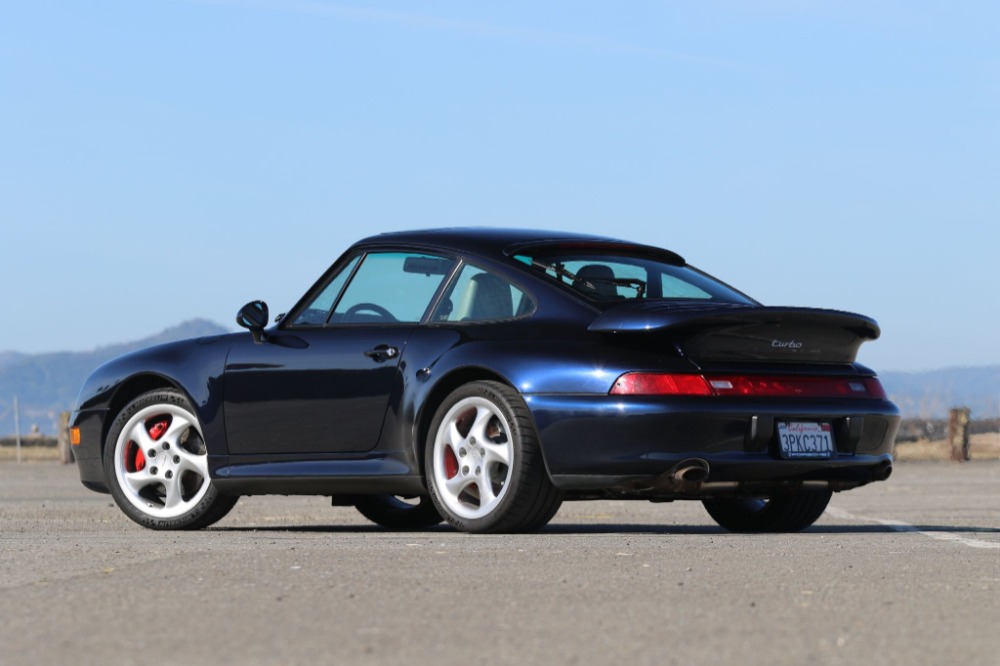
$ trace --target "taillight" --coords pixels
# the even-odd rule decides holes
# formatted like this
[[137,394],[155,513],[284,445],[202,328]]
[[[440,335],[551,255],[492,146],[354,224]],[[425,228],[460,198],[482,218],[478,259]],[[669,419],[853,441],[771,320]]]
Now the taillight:
[[636,372],[624,374],[618,378],[610,391],[610,395],[718,396],[812,398],[849,398],[886,399],[886,394],[880,382],[875,378],[862,378],[742,375],[706,376],[691,374],[678,374]]
[[711,377],[709,381],[717,396],[731,395],[761,397],[843,398],[857,397],[862,398],[871,397],[865,379],[812,377],[756,376]]
[[864,382],[868,390],[869,397],[875,399],[880,399],[884,400],[887,399],[887,395],[881,383],[878,379],[873,377],[864,379]]
[[705,378],[701,375],[691,374],[673,374],[634,372],[624,374],[617,379],[610,392],[613,395],[663,395],[686,396],[707,396],[712,395],[712,390]]

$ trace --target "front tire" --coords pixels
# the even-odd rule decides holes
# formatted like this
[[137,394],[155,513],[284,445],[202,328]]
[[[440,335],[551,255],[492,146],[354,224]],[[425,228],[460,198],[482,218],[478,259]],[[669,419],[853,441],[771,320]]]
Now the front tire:
[[703,505],[712,518],[722,527],[733,532],[754,533],[772,532],[770,533],[798,532],[812,525],[824,512],[832,496],[832,492],[828,490],[821,491],[800,491],[792,494],[775,496],[769,499],[755,498],[720,498],[703,500]]
[[392,495],[373,495],[360,497],[354,505],[360,513],[373,522],[386,528],[404,530],[413,530],[426,528],[441,523],[443,519],[429,496],[422,496],[410,499]]
[[461,531],[483,533],[507,533],[533,531],[541,528],[553,517],[563,500],[546,472],[537,435],[523,400],[516,391],[498,382],[478,381],[464,385],[448,396],[440,406],[432,422],[425,451],[425,468],[431,497],[440,514],[453,526]]
[[104,453],[105,471],[111,493],[116,503],[127,516],[144,527],[161,530],[174,529],[199,529],[217,522],[232,509],[239,497],[220,495],[209,478],[207,449],[200,424],[188,399],[179,390],[162,389],[145,393],[131,402],[118,414],[107,438]]

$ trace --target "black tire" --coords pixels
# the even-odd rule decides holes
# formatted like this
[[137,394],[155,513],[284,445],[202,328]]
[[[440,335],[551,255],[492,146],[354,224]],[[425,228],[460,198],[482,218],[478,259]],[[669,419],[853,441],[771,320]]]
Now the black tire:
[[450,525],[461,531],[480,533],[511,533],[533,531],[541,528],[556,514],[562,502],[562,495],[552,483],[545,468],[537,434],[525,403],[517,391],[501,383],[489,381],[477,381],[462,386],[449,395],[438,408],[430,428],[425,448],[425,472],[431,497],[438,511]]
[[159,530],[190,530],[203,528],[223,518],[237,502],[238,496],[221,495],[212,483],[208,473],[207,450],[195,411],[184,394],[174,389],[159,389],[142,394],[119,412],[109,432],[104,449],[104,469],[111,494],[121,510],[135,522],[147,528]]
[[387,528],[402,530],[413,530],[426,528],[441,523],[443,519],[429,496],[422,496],[414,499],[420,500],[415,503],[410,502],[393,495],[372,495],[360,497],[355,505],[359,512],[374,523]]
[[722,527],[730,531],[748,533],[776,533],[801,531],[812,525],[824,512],[832,496],[832,492],[828,490],[821,491],[802,491],[792,494],[776,496],[766,500],[758,498],[720,498],[703,500],[703,505],[712,518]]

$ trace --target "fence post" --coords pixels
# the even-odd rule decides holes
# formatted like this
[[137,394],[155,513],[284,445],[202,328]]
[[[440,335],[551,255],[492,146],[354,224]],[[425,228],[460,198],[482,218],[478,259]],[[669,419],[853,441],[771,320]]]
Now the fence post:
[[969,408],[961,407],[951,409],[949,414],[948,429],[948,439],[951,450],[951,460],[956,461],[967,461],[971,460],[969,430],[970,416],[971,412]]
[[21,463],[22,459],[21,450],[21,440],[19,420],[19,404],[18,397],[16,394],[13,399],[14,418],[16,443],[16,459],[17,463]]
[[68,464],[74,462],[74,457],[69,436],[69,426],[70,412],[61,412],[59,418],[59,425],[57,437],[57,443],[60,462],[63,464]]

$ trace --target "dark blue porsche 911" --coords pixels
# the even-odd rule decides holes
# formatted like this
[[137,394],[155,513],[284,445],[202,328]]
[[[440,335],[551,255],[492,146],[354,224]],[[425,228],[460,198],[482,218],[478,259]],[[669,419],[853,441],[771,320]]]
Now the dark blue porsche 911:
[[889,478],[899,416],[873,372],[855,361],[860,344],[879,337],[878,324],[864,316],[831,310],[767,307],[691,266],[674,252],[607,238],[541,231],[450,229],[387,234],[364,239],[347,250],[295,306],[268,328],[268,307],[258,300],[243,307],[237,321],[250,331],[172,343],[122,356],[97,369],[82,387],[71,430],[82,481],[90,489],[111,493],[120,508],[137,523],[156,529],[205,528],[225,516],[242,494],[330,495],[336,505],[355,505],[368,519],[389,528],[418,529],[443,521],[468,532],[516,532],[540,529],[565,501],[589,499],[700,500],[717,524],[733,531],[801,531],[819,518],[834,493]]

